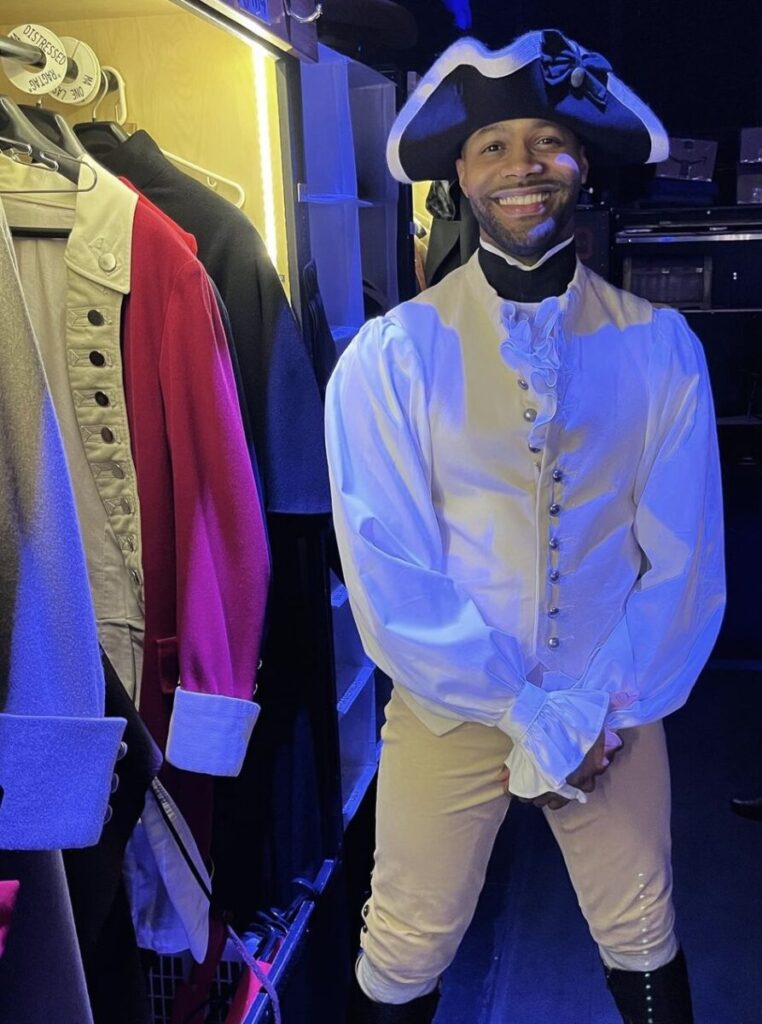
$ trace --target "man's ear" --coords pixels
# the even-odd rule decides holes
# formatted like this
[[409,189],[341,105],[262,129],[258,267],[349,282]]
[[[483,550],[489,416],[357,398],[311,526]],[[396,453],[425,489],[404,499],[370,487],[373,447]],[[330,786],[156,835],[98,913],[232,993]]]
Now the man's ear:
[[580,146],[580,162],[581,180],[584,185],[587,181],[589,170],[589,162],[584,147]]
[[456,167],[461,193],[467,198],[469,198],[465,183],[466,176],[465,167],[465,163],[462,157],[456,158]]

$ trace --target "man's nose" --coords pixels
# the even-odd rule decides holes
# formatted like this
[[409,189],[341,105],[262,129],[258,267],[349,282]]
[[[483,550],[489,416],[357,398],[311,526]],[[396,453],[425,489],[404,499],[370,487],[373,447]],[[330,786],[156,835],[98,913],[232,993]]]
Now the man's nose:
[[524,177],[530,174],[535,174],[542,171],[542,164],[532,152],[526,146],[517,146],[507,151],[500,167],[500,174],[504,177]]

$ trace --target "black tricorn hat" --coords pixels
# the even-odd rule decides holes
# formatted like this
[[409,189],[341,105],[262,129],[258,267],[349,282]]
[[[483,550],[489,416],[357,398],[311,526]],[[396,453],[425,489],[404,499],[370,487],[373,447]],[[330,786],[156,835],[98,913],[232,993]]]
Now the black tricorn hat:
[[463,144],[475,130],[490,124],[514,118],[535,118],[558,123],[574,132],[586,148],[591,163],[609,165],[656,163],[668,158],[668,135],[658,118],[627,86],[614,76],[607,61],[597,53],[589,52],[554,28],[527,33],[503,49],[492,51],[473,38],[461,38],[444,52],[422,78],[395,119],[387,145],[387,159],[392,175],[401,182],[450,179]]

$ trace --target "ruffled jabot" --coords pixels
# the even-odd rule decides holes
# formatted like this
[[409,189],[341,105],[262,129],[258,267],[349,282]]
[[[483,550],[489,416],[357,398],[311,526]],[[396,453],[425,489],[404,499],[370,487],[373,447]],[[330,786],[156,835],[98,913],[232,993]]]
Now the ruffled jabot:
[[500,304],[500,320],[504,334],[500,347],[501,356],[505,363],[529,384],[535,397],[536,417],[529,432],[528,442],[531,447],[539,449],[544,447],[548,424],[556,414],[564,373],[563,353],[565,338],[564,326],[577,291],[572,286],[561,296],[552,296],[543,300],[538,306],[526,308],[509,301]]

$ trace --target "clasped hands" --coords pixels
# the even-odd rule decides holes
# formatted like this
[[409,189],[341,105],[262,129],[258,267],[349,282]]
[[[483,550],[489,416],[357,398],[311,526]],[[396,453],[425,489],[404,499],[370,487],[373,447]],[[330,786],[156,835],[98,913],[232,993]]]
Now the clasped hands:
[[[596,778],[604,774],[609,768],[622,746],[621,736],[604,727],[578,767],[566,779],[567,784],[586,793],[594,792],[596,785]],[[565,798],[554,792],[547,792],[530,799],[517,797],[521,802],[530,803],[537,807],[554,810],[562,807],[569,803],[569,799]],[[510,796],[510,770],[504,765],[499,774],[506,796]]]

